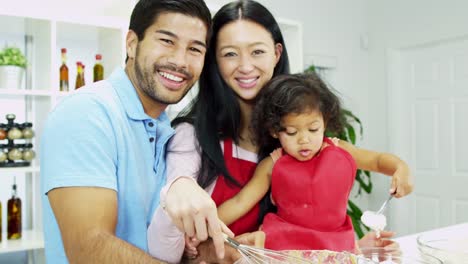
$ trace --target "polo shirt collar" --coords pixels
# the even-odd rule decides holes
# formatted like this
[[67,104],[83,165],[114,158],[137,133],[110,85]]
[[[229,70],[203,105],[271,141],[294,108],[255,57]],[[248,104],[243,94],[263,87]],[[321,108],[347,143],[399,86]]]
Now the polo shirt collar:
[[120,67],[114,71],[108,79],[111,83],[115,90],[129,118],[136,120],[141,120],[152,119],[145,112],[142,104],[134,87],[123,68]]

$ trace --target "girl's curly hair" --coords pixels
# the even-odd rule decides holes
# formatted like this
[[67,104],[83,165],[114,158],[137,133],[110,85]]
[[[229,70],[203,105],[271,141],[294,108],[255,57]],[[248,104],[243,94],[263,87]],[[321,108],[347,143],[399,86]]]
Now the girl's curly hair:
[[340,133],[343,129],[342,112],[340,99],[334,93],[321,79],[316,73],[303,73],[298,74],[280,75],[270,80],[257,96],[257,101],[253,111],[251,127],[256,143],[259,147],[259,158],[262,159],[269,155],[272,151],[280,146],[279,140],[272,137],[271,133],[279,132],[284,130],[281,123],[281,119],[288,114],[298,114],[318,110],[322,114],[327,132]]

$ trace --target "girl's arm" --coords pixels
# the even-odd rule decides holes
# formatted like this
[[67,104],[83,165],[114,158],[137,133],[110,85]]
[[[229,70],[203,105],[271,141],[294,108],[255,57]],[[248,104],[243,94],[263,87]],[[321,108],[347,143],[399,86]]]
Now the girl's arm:
[[262,199],[269,189],[271,178],[271,171],[274,163],[271,157],[267,157],[259,163],[252,178],[242,189],[238,194],[218,206],[218,216],[226,225],[230,225],[248,212]]
[[412,192],[413,188],[412,178],[410,170],[407,164],[396,156],[388,153],[382,153],[358,148],[346,141],[340,140],[338,144],[339,146],[350,153],[354,158],[359,169],[372,171],[381,173],[392,177],[392,181],[390,193],[394,193],[394,197],[402,197]]

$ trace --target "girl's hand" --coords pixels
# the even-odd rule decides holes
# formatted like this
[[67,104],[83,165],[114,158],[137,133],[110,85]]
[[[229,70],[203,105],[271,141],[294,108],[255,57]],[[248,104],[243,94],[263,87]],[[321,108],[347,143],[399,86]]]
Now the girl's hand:
[[378,239],[375,232],[370,232],[360,239],[357,243],[358,248],[379,247],[385,248],[386,250],[393,251],[398,251],[399,249],[399,244],[391,239],[395,234],[394,232],[388,231],[382,231],[380,232],[380,236]]
[[402,161],[401,164],[398,165],[397,169],[393,175],[392,178],[390,193],[394,195],[395,197],[400,198],[407,195],[411,193],[413,189],[413,182],[410,170],[408,166],[405,162]]
[[264,232],[260,230],[254,232],[242,234],[234,238],[240,243],[246,245],[253,246],[259,248],[264,248],[265,240],[266,237]]

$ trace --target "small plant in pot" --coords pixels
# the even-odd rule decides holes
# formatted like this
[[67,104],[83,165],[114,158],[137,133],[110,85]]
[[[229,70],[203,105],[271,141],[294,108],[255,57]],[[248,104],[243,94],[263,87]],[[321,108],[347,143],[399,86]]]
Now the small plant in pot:
[[2,50],[0,50],[0,88],[20,88],[26,66],[27,66],[27,62],[26,58],[22,52],[18,47],[11,46],[7,46]]

